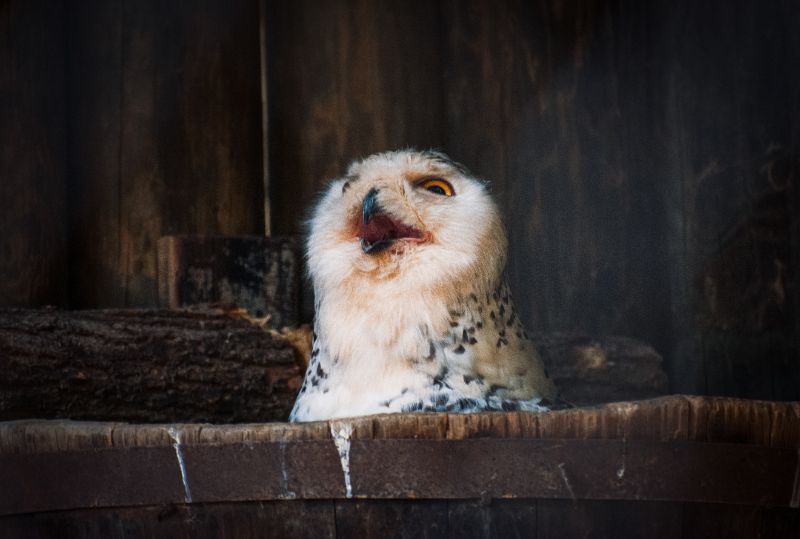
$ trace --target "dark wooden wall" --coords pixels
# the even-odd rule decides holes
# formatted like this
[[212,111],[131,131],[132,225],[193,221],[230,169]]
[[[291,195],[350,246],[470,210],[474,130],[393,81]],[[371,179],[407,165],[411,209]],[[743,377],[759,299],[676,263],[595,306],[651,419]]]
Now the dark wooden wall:
[[0,304],[7,306],[38,305],[44,303],[64,303],[66,299],[66,271],[67,255],[65,157],[66,140],[63,51],[66,44],[63,5],[59,2],[4,1],[0,2]]
[[243,234],[263,232],[263,193],[261,151],[261,109],[259,67],[258,1],[197,0],[188,5],[181,2],[105,0],[97,3],[71,1],[67,25],[69,36],[68,68],[70,225],[71,234],[70,285],[71,306],[151,306],[157,304],[156,243],[162,235],[180,233]]
[[[407,146],[441,148],[492,183],[512,236],[509,273],[523,318],[535,330],[626,334],[650,341],[667,359],[673,391],[800,400],[800,296],[796,276],[800,263],[800,71],[800,6],[790,0],[570,1],[270,1],[130,2],[110,0],[94,3],[0,1],[0,228],[0,303],[10,305],[56,304],[73,307],[149,306],[155,304],[155,242],[164,233],[258,234],[264,230],[262,157],[268,158],[272,233],[297,234],[315,193],[353,159],[380,150]],[[259,11],[265,26],[269,129],[261,133]]]

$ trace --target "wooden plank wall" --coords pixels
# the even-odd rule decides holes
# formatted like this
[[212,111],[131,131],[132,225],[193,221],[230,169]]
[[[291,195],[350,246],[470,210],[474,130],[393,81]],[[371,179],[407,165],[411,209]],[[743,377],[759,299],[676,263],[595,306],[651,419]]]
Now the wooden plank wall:
[[0,304],[8,306],[24,306],[51,303],[63,304],[66,300],[66,276],[63,270],[67,260],[65,158],[64,60],[61,52],[65,45],[65,30],[62,23],[64,12],[63,1],[47,2],[43,0],[8,0],[0,2]]
[[800,400],[800,353],[798,323],[800,312],[797,278],[800,251],[798,189],[800,164],[800,78],[795,67],[800,60],[800,37],[794,29],[800,24],[800,5],[793,2],[742,2],[734,9],[724,1],[664,3],[654,3],[652,18],[659,23],[652,42],[655,71],[652,100],[657,104],[652,145],[661,153],[653,159],[667,217],[674,338],[671,373],[680,391]]
[[[273,234],[296,234],[315,193],[352,159],[384,148],[440,147],[492,182],[512,237],[509,273],[523,319],[535,330],[626,334],[649,341],[667,358],[673,391],[800,400],[800,291],[795,278],[800,262],[800,157],[800,34],[800,7],[796,2],[579,0],[433,2],[265,0],[269,130],[267,134]],[[257,234],[263,230],[263,183],[258,26],[259,0],[203,0],[187,8],[179,2],[67,1],[54,3],[0,2],[0,85],[4,118],[0,126],[0,225],[8,240],[0,243],[0,304],[33,306],[48,303],[77,307],[155,306],[155,241],[165,233]]]
[[70,7],[68,26],[70,34],[69,77],[70,132],[69,171],[72,244],[70,280],[71,305],[78,308],[97,306],[157,306],[157,241],[162,235],[181,233],[222,234],[263,234],[263,193],[261,152],[261,108],[259,66],[258,1],[201,0],[188,5],[179,2],[106,0],[98,4],[75,1]]

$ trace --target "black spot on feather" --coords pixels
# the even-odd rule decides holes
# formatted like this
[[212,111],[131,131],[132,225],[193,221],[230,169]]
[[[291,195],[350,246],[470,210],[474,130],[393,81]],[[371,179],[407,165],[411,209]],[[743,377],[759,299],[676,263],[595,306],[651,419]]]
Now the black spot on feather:
[[489,388],[489,390],[487,394],[489,396],[495,396],[498,391],[507,389],[507,386],[496,384],[492,384]]
[[326,379],[328,376],[327,372],[324,371],[319,363],[317,365],[316,372],[316,376],[317,376],[321,379]]
[[445,379],[449,371],[449,370],[445,365],[433,379],[432,382],[434,386],[440,389],[444,387],[451,389],[453,388],[447,383]]
[[421,410],[423,406],[423,402],[420,400],[413,403],[406,404],[401,407],[401,411],[406,413],[413,412]]
[[439,407],[443,406],[447,404],[449,400],[449,396],[444,393],[440,393],[436,395],[435,396],[433,400],[433,404],[438,407]]
[[473,409],[477,407],[477,400],[470,398],[460,398],[456,403],[458,407],[461,411],[465,410],[469,410]]
[[429,339],[429,351],[428,356],[425,357],[425,359],[430,361],[433,360],[436,354],[436,348],[433,341]]

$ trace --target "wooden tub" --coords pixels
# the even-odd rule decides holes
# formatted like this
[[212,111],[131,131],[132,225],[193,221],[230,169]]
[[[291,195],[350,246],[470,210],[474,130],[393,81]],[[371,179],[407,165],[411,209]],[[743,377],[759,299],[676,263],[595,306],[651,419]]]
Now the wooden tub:
[[0,423],[0,537],[8,537],[606,537],[800,537],[800,404],[681,396],[670,397],[545,413],[420,414],[376,416],[305,424],[276,423],[223,425],[195,424],[142,425],[119,423],[23,420]]

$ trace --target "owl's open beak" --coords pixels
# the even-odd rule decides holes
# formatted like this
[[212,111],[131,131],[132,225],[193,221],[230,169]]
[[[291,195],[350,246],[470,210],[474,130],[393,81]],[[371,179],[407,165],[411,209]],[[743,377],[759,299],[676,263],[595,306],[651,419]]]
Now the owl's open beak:
[[419,240],[424,236],[420,231],[391,218],[381,207],[377,200],[378,190],[373,188],[368,193],[362,203],[361,220],[359,224],[357,236],[360,240],[362,251],[367,254],[374,254],[384,251],[393,245],[397,240],[406,239]]
[[364,225],[368,225],[375,214],[382,211],[377,200],[378,189],[372,188],[368,193],[362,203],[362,222]]

